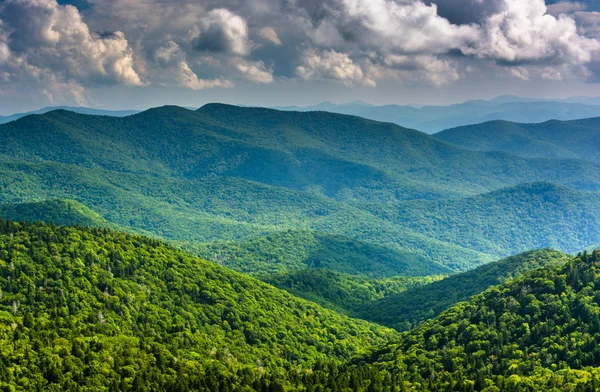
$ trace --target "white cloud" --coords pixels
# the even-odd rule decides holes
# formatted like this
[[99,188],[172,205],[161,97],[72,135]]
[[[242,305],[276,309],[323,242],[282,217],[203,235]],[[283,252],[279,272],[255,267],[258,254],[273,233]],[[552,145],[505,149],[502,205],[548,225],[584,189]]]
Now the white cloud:
[[206,14],[195,27],[198,31],[193,40],[193,45],[196,50],[220,53],[232,53],[238,55],[246,55],[250,53],[251,49],[251,44],[248,38],[248,27],[245,19],[224,8],[219,8],[211,11]]
[[255,83],[262,84],[269,84],[273,82],[272,69],[268,69],[262,61],[254,62],[247,61],[241,58],[237,58],[232,61],[233,65],[237,68],[237,70],[243,74],[245,78]]
[[548,13],[555,16],[559,16],[561,14],[570,14],[579,11],[583,11],[587,9],[586,4],[579,2],[564,1],[560,1],[560,2],[553,4],[547,6]]
[[116,83],[137,86],[146,84],[135,69],[134,53],[123,33],[119,31],[113,33],[100,35],[91,32],[76,8],[71,6],[60,6],[53,0],[8,0],[0,4],[0,13],[2,20],[0,27],[0,69],[2,73],[11,75],[8,82],[19,83],[25,88],[24,80],[37,80],[48,97],[62,96],[65,91],[70,91],[77,100],[81,100],[84,86]]
[[197,74],[193,72],[187,63],[183,61],[178,63],[178,71],[177,78],[180,84],[184,87],[189,88],[195,90],[199,90],[218,87],[225,88],[230,88],[235,86],[231,81],[220,79],[202,79],[198,78]]
[[374,86],[375,82],[371,79],[365,76],[360,65],[356,64],[347,54],[341,53],[331,50],[327,50],[319,53],[312,49],[304,52],[303,55],[302,64],[296,68],[297,75],[306,80],[330,78],[351,86],[355,83],[360,83],[370,86]]
[[592,56],[600,50],[600,43],[596,40],[587,38],[578,34],[576,23],[572,18],[562,15],[555,17],[546,13],[546,7],[543,0],[505,0],[503,12],[491,16],[483,26],[484,33],[482,39],[478,41],[475,48],[465,50],[466,53],[511,63],[518,62],[525,62],[546,61],[560,64],[564,63],[577,65],[592,61]]
[[268,26],[262,28],[258,31],[258,35],[264,39],[277,46],[283,45],[277,33],[273,27]]

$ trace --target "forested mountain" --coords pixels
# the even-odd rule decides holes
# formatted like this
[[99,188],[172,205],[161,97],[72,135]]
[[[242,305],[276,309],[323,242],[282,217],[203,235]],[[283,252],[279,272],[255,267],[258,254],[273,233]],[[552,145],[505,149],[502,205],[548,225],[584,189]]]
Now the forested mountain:
[[569,256],[561,252],[553,250],[537,250],[523,253],[481,266],[473,270],[450,276],[444,279],[409,289],[397,294],[383,297],[372,302],[364,302],[354,308],[352,314],[362,318],[392,327],[399,330],[408,330],[424,321],[431,319],[450,307],[509,279],[518,277],[529,271],[546,266],[562,264],[569,260]]
[[[391,372],[404,380],[406,390],[414,389],[446,391],[596,391],[600,384],[600,299],[598,292],[600,279],[600,253],[582,255],[566,264],[539,269],[487,291],[451,308],[440,316],[403,336],[400,342],[376,353],[368,360],[384,372]],[[382,392],[390,388],[381,387]]]
[[0,220],[0,387],[9,390],[153,390],[158,391],[177,390],[220,391],[249,390],[283,390],[303,382],[304,378],[320,377],[322,364],[340,364],[378,344],[397,336],[393,331],[362,321],[353,320],[260,282],[184,253],[155,240],[97,228],[71,228],[37,224],[14,223]]
[[600,117],[570,121],[560,121],[554,120],[542,123],[526,124],[503,121],[495,121],[449,129],[436,134],[435,137],[448,142],[471,149],[485,151],[504,151],[521,156],[535,158],[573,158],[590,160],[596,163],[600,162]]
[[[597,294],[600,280],[600,253],[586,254],[560,265],[565,256],[551,252],[539,253],[532,260],[543,267],[506,282],[453,307],[403,336],[366,322],[350,319],[247,277],[173,249],[158,241],[99,228],[89,229],[0,221],[0,343],[0,386],[10,390],[108,390],[289,391],[352,390],[369,391],[434,390],[474,391],[571,390],[594,391],[599,382],[600,312],[600,299]],[[523,257],[502,262],[521,272]],[[480,284],[472,277],[459,284]]]
[[600,223],[596,218],[600,213],[600,194],[577,191],[569,188],[541,182],[521,185],[462,199],[438,201],[425,201],[398,203],[384,207],[372,206],[373,213],[396,224],[437,239],[489,254],[500,256],[506,256],[532,249],[551,247],[569,253],[577,252],[589,245],[597,243],[600,236]]
[[286,273],[292,271],[301,271],[307,268],[316,269],[325,269],[342,273],[380,278],[399,275],[408,276],[419,276],[431,274],[449,274],[452,270],[439,264],[435,264],[410,253],[342,236],[311,231],[288,230],[237,242],[229,242],[218,241],[197,246],[194,251],[207,259],[235,270],[259,276],[266,276],[276,273]]
[[[553,245],[516,235],[513,248],[484,240],[466,241],[453,235],[441,235],[418,221],[408,224],[395,216],[396,208],[407,202],[428,206],[423,199],[438,200],[468,196],[528,181],[551,181],[586,190],[600,190],[600,166],[581,160],[525,159],[505,153],[468,151],[413,130],[354,117],[321,112],[300,113],[212,104],[195,111],[174,107],[163,107],[122,118],[84,115],[62,110],[31,116],[0,126],[0,203],[35,202],[59,198],[75,200],[123,229],[170,240],[213,259],[215,252],[231,262],[231,266],[252,273],[300,269],[318,262],[340,272],[387,276],[399,273],[426,275],[471,268],[525,246],[538,247]],[[307,244],[292,244],[289,250],[266,251],[271,241],[276,245],[289,229],[331,235],[333,245],[363,265],[340,266],[340,259],[332,252],[320,252],[318,259],[309,257],[326,237],[306,238]],[[573,227],[570,222],[547,228],[548,236],[571,239]],[[260,242],[264,252],[253,252],[250,270],[243,247]],[[374,246],[369,262],[363,262],[365,245]],[[599,239],[576,238],[582,248]],[[287,253],[283,265],[277,265],[281,255]],[[477,224],[463,216],[462,224]],[[221,241],[212,247],[201,243]],[[536,210],[531,206],[523,206],[522,211]],[[484,204],[477,207],[486,215]],[[524,232],[535,229],[527,225]]]
[[570,101],[548,101],[506,96],[488,101],[480,100],[473,100],[458,104],[443,106],[411,106],[391,105],[375,106],[356,103],[338,105],[329,103],[306,107],[276,107],[282,110],[305,111],[323,110],[331,112],[358,116],[378,121],[395,123],[402,126],[416,129],[431,134],[455,127],[497,120],[530,123],[536,123],[551,120],[573,120],[600,116],[600,107],[597,100],[589,99],[574,99]]
[[[361,307],[366,309],[370,308],[370,303],[377,305],[380,299],[391,297],[404,292],[413,290],[418,287],[428,287],[429,283],[441,280],[444,275],[435,275],[423,277],[399,276],[388,278],[368,278],[363,276],[345,274],[325,269],[318,269],[312,268],[267,276],[263,276],[263,280],[296,296],[310,300],[328,308],[359,318],[368,318],[359,314]],[[389,311],[394,312],[393,307]]]
[[0,217],[10,220],[17,221],[53,223],[57,225],[76,226],[109,227],[114,226],[98,214],[80,203],[73,200],[58,199],[39,202],[7,204],[0,204]]

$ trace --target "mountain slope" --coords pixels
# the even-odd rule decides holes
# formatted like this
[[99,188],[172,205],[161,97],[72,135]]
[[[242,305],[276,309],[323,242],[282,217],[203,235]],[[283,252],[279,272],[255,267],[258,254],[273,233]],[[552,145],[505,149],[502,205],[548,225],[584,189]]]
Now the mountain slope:
[[[62,110],[31,116],[0,126],[0,203],[12,203],[60,198],[76,200],[125,229],[194,246],[201,242],[220,240],[245,240],[291,229],[318,231],[386,247],[405,256],[404,264],[415,261],[462,270],[490,261],[501,252],[494,246],[483,247],[485,254],[453,236],[440,240],[426,230],[420,231],[381,215],[399,201],[418,199],[444,199],[474,194],[525,181],[549,180],[588,190],[600,189],[600,167],[590,162],[572,160],[523,159],[504,153],[487,153],[464,150],[416,131],[350,116],[327,113],[296,113],[212,104],[195,111],[174,107],[158,108],[123,118],[84,115]],[[375,203],[375,208],[366,208],[364,203]],[[439,268],[426,273],[439,273]],[[562,236],[558,230],[551,234]]]
[[484,291],[490,287],[501,283],[506,280],[517,277],[531,270],[550,265],[565,263],[570,258],[566,254],[552,250],[537,250],[524,253],[484,265],[473,270],[450,276],[442,280],[418,287],[368,303],[363,303],[353,314],[365,319],[402,330],[407,330],[422,322],[435,317],[443,311],[456,304]]
[[600,302],[597,293],[600,276],[600,252],[577,258],[567,264],[539,269],[487,291],[451,308],[435,319],[408,333],[399,344],[378,352],[370,359],[380,369],[390,371],[416,387],[418,383],[427,386],[426,390],[479,390],[494,391],[503,390],[562,391],[573,390],[592,391],[597,390],[600,378],[599,358],[600,354]]
[[296,296],[301,297],[342,313],[357,317],[357,308],[380,299],[394,296],[408,290],[413,290],[417,287],[425,286],[429,283],[443,279],[443,275],[421,277],[401,276],[389,278],[369,278],[362,276],[344,274],[330,270],[313,268],[272,275],[263,277],[263,281],[285,290]]
[[51,222],[58,225],[76,226],[111,227],[111,224],[98,214],[77,201],[64,199],[56,199],[39,202],[7,204],[0,204],[0,217],[6,220],[34,222]]
[[600,212],[600,194],[583,192],[547,183],[525,184],[467,198],[455,200],[399,203],[384,209],[377,205],[372,207],[372,212],[396,224],[437,239],[489,254],[504,256],[521,252],[531,249],[551,247],[569,253],[576,252],[590,245],[600,242],[600,225],[595,218]]
[[496,121],[450,129],[435,134],[436,138],[467,148],[484,151],[504,151],[521,156],[535,158],[577,158],[600,162],[600,117],[587,119],[561,122],[555,120],[537,124],[524,124],[501,121]]
[[102,116],[123,117],[135,114],[141,112],[136,110],[105,110],[82,107],[59,106],[55,107],[47,107],[33,111],[13,114],[8,116],[0,116],[0,124],[2,124],[20,119],[29,115],[36,114],[42,114],[57,110],[64,110],[82,114]]
[[348,237],[312,231],[289,230],[236,242],[227,242],[219,241],[199,246],[195,249],[201,256],[235,270],[260,276],[276,273],[284,273],[308,268],[325,269],[348,274],[378,277],[388,277],[397,275],[414,276],[449,273],[451,270],[441,265],[428,262],[416,254],[352,239]]
[[156,390],[172,390],[193,389],[202,391],[252,389],[271,386],[280,388],[291,383],[280,372],[305,372],[320,362],[343,361],[394,335],[392,331],[358,320],[353,320],[294,297],[273,287],[171,248],[158,241],[102,229],[56,227],[40,224],[8,223],[0,220],[0,343],[0,384],[3,388],[34,390],[147,390],[149,384]]

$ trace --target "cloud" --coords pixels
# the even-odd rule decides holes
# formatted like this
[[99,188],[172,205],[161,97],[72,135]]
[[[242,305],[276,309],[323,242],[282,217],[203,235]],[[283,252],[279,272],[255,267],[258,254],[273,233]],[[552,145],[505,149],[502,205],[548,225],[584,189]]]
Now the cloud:
[[8,94],[24,86],[58,100],[65,96],[84,97],[87,87],[116,84],[129,86],[166,85],[195,89],[231,86],[239,80],[262,84],[276,83],[289,78],[304,80],[332,80],[348,86],[374,86],[388,79],[407,84],[444,86],[475,75],[474,68],[490,78],[511,76],[515,78],[596,81],[600,79],[600,13],[587,11],[584,2],[561,2],[546,6],[543,0],[258,0],[88,0],[90,7],[80,14],[74,7],[57,4],[55,0],[7,0],[0,3],[0,94]]
[[235,86],[231,81],[220,79],[214,79],[210,80],[198,78],[197,74],[192,71],[187,63],[181,60],[178,64],[178,70],[177,79],[182,86],[191,89],[195,90],[199,90],[218,87],[225,88],[231,88]]
[[546,13],[546,7],[543,0],[505,0],[502,12],[490,16],[482,26],[483,33],[482,37],[473,48],[467,48],[462,52],[469,54],[511,64],[526,63],[570,64],[579,65],[590,62],[600,49],[600,41],[579,35],[574,19],[564,15],[556,17]]
[[267,26],[262,28],[258,31],[258,35],[262,38],[277,46],[283,45],[276,31],[271,27]]
[[571,14],[578,11],[584,11],[587,9],[587,5],[580,2],[561,1],[554,4],[551,4],[547,6],[548,13],[554,16],[558,16],[561,14]]
[[219,53],[231,53],[239,55],[246,55],[250,53],[251,49],[251,44],[248,38],[248,31],[247,24],[244,18],[234,14],[226,9],[221,8],[209,11],[196,27],[198,31],[192,42],[194,49],[201,51],[205,51]]
[[356,64],[347,54],[341,53],[331,50],[320,52],[311,49],[304,52],[302,63],[296,70],[297,74],[302,78],[306,80],[319,79],[326,79],[328,78],[340,81],[347,85],[352,85],[357,82],[369,86],[374,86],[375,82],[371,79],[365,76],[360,65]]
[[232,62],[239,72],[240,72],[244,75],[246,79],[259,84],[269,84],[273,82],[272,69],[267,69],[265,65],[262,61],[254,62],[247,61],[241,58],[235,58]]
[[62,94],[69,90],[76,99],[81,100],[82,91],[85,86],[117,83],[135,86],[141,86],[145,84],[135,68],[134,53],[123,33],[118,31],[103,35],[91,32],[76,8],[71,6],[61,6],[52,0],[8,0],[0,4],[0,13],[2,20],[0,27],[0,69],[2,73],[11,75],[5,83],[21,83],[21,78],[28,80],[37,80],[48,97]]

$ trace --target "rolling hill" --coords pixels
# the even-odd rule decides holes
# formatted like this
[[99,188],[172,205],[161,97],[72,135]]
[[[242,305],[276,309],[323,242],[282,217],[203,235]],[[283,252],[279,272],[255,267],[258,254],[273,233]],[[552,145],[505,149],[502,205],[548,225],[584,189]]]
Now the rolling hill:
[[[600,308],[597,294],[600,268],[600,253],[583,255],[565,264],[534,270],[521,277],[492,288],[450,309],[402,337],[401,341],[373,354],[367,360],[385,374],[392,374],[403,383],[406,390],[420,387],[426,390],[485,391],[516,391],[529,390],[538,391],[597,390],[600,378],[600,369],[598,365],[600,333]],[[382,390],[390,390],[389,383],[383,382]]]
[[529,271],[546,266],[565,263],[569,260],[569,256],[561,252],[550,250],[537,250],[527,252],[484,265],[473,270],[450,276],[444,279],[409,289],[397,294],[369,302],[365,302],[354,308],[352,314],[358,317],[392,327],[399,330],[408,330],[417,325],[436,316],[452,306],[507,280],[516,278]]
[[449,129],[436,134],[436,138],[470,149],[484,151],[504,151],[521,156],[535,158],[573,158],[589,160],[597,163],[600,162],[600,117],[570,121],[548,121],[543,123],[525,124],[502,121],[495,121]]
[[73,200],[61,199],[57,199],[39,202],[6,204],[0,204],[0,217],[6,220],[33,222],[40,222],[53,223],[57,225],[74,226],[109,227],[114,226],[98,214],[80,203]]
[[[393,331],[365,322],[348,318],[253,279],[189,255],[155,240],[103,229],[57,227],[43,224],[12,223],[0,220],[0,387],[12,390],[146,390],[150,384],[154,390],[187,390],[210,391],[221,390],[283,390],[303,382],[297,378],[302,374],[320,376],[322,363],[342,363],[376,345],[396,336]],[[296,379],[285,377],[287,373],[296,375]]]
[[506,256],[528,250],[551,247],[569,253],[574,253],[590,245],[600,242],[600,226],[596,218],[600,213],[600,195],[596,193],[583,192],[548,183],[540,182],[511,187],[467,198],[453,200],[408,202],[389,205],[385,208],[373,205],[372,212],[396,224],[437,239],[488,254]]
[[47,107],[33,111],[13,114],[6,116],[0,116],[0,124],[2,124],[20,119],[29,115],[36,114],[42,114],[57,110],[64,110],[81,114],[102,116],[123,117],[141,112],[137,110],[106,110],[82,107],[64,106],[56,106],[54,107]]
[[[423,199],[444,201],[531,181],[552,181],[583,190],[600,190],[600,166],[581,160],[527,159],[500,152],[480,152],[463,149],[416,131],[350,116],[322,112],[302,113],[212,104],[195,111],[174,107],[162,107],[125,117],[89,116],[62,110],[26,117],[0,126],[0,203],[38,202],[60,198],[77,201],[123,229],[175,242],[189,249],[201,249],[200,244],[214,241],[245,242],[290,230],[311,231],[347,238],[360,248],[363,243],[386,248],[378,250],[377,267],[358,267],[373,274],[406,272],[408,263],[420,274],[438,274],[445,267],[455,270],[464,270],[490,261],[510,251],[494,244],[466,241],[451,235],[444,237],[419,222],[408,224],[392,216],[397,205],[406,202],[429,206]],[[571,225],[547,229],[550,235],[569,238],[561,231]],[[536,245],[534,241],[514,235],[518,243]],[[280,267],[266,265],[262,259],[260,268],[273,272]],[[358,271],[355,266],[336,270],[343,272]],[[331,265],[340,263],[332,259],[319,261]],[[233,243],[229,257],[235,258],[236,249]],[[309,249],[314,245],[306,244],[295,249]]]
[[341,273],[379,278],[401,275],[406,276],[419,276],[431,274],[447,274],[453,270],[441,265],[432,263],[413,254],[371,243],[354,240],[348,237],[312,231],[287,230],[240,241],[220,241],[199,245],[194,251],[207,259],[238,271],[262,277],[273,274],[310,269],[324,269]]

